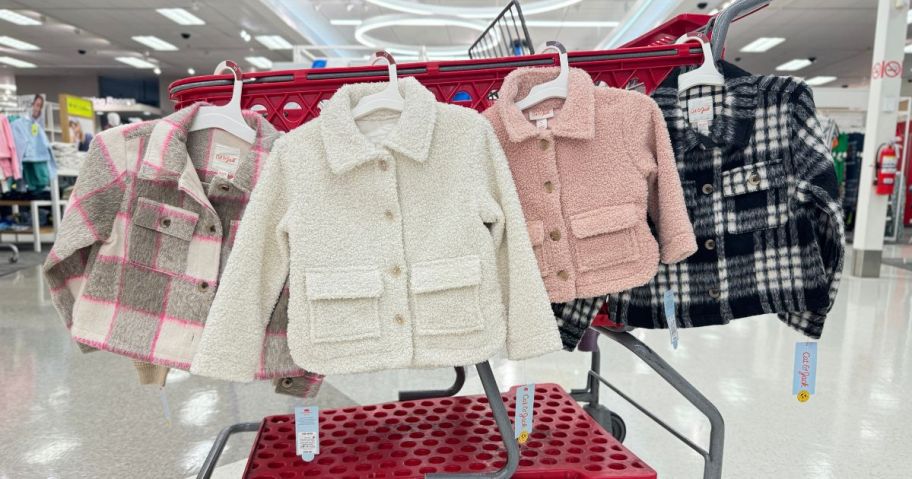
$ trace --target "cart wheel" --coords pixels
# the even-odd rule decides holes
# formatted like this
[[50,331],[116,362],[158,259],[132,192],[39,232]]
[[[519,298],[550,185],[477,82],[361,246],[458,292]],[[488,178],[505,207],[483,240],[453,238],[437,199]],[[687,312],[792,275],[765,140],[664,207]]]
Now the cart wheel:
[[582,407],[586,412],[592,418],[616,439],[622,443],[626,435],[626,426],[622,418],[601,404],[587,404]]
[[611,419],[610,417],[611,426],[610,431],[612,435],[621,443],[625,440],[626,434],[626,425],[623,419],[618,415],[614,413],[611,413]]

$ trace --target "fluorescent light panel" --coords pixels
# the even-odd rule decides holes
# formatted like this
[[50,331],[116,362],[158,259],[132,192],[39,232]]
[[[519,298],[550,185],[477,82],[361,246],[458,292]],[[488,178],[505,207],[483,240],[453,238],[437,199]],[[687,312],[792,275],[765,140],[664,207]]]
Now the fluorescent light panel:
[[145,60],[140,58],[134,57],[116,57],[115,59],[120,62],[137,68],[155,68],[156,65]]
[[6,64],[14,67],[25,68],[34,68],[37,66],[32,63],[7,56],[0,56],[0,63]]
[[818,86],[826,84],[834,81],[838,78],[834,76],[815,76],[805,81],[806,84],[812,86]]
[[904,53],[912,53],[912,43],[908,44],[907,44],[904,49]]
[[42,25],[42,22],[14,11],[7,9],[0,9],[0,19],[19,25],[26,26]]
[[41,50],[38,46],[7,36],[0,36],[0,45],[19,50],[26,50],[30,51],[35,50]]
[[135,41],[158,51],[175,51],[179,49],[174,45],[155,36],[148,35],[146,36],[134,36],[131,38]]
[[785,38],[779,37],[760,37],[742,48],[740,51],[743,52],[754,53],[765,52],[785,41]]
[[245,57],[245,60],[249,63],[258,68],[265,69],[272,68],[273,62],[269,59],[265,57],[259,56],[251,56],[249,57]]
[[284,50],[291,49],[294,47],[289,42],[282,37],[278,35],[259,35],[255,37],[257,41],[267,48],[271,50]]
[[[559,21],[537,20],[527,20],[525,24],[529,27],[556,28],[613,28],[618,26],[620,22],[614,21]],[[364,22],[359,19],[331,19],[330,23],[335,26],[359,26]],[[415,26],[420,24],[414,23],[409,23],[410,26]]]
[[804,68],[814,63],[808,59],[795,59],[780,65],[776,67],[776,70],[783,71],[796,71]]
[[160,8],[155,11],[180,25],[205,25],[205,21],[183,8]]

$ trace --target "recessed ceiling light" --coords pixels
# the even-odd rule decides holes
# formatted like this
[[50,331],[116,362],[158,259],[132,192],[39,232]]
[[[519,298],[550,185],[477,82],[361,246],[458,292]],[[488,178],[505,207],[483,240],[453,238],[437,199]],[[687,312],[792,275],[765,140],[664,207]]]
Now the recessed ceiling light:
[[818,86],[826,84],[834,81],[838,78],[834,76],[815,76],[805,81],[806,84],[812,86]]
[[765,52],[785,41],[785,38],[779,37],[760,37],[742,48],[740,51],[752,53]]
[[294,47],[289,42],[282,37],[278,35],[259,35],[255,37],[257,41],[266,47],[271,50],[284,50],[291,49]]
[[246,30],[242,29],[239,34],[240,34],[241,38],[246,42],[250,42],[252,37],[251,36]]
[[0,56],[0,63],[9,65],[20,68],[34,68],[37,66],[32,63],[7,56]]
[[158,51],[175,51],[179,49],[174,45],[155,36],[148,35],[146,36],[133,36],[132,39],[137,42],[147,46]]
[[157,74],[155,75],[160,75],[162,72],[162,70],[158,67],[157,67],[153,69],[153,73]]
[[181,25],[205,25],[205,21],[188,11],[182,8],[160,8],[155,10],[160,14]]
[[7,36],[0,36],[0,44],[14,49],[21,50],[41,50],[38,46]]
[[7,9],[0,9],[0,19],[19,25],[26,26],[42,25],[42,22],[14,11]]
[[263,69],[269,69],[273,66],[273,62],[269,59],[265,57],[261,56],[250,56],[245,58],[245,60],[256,67]]
[[196,73],[194,68],[188,68],[187,73],[190,75],[195,75],[195,73]]
[[155,68],[156,65],[141,58],[135,57],[116,57],[115,59],[120,62],[137,68]]
[[776,67],[776,70],[783,71],[796,71],[804,68],[814,63],[808,59],[795,59],[780,65]]

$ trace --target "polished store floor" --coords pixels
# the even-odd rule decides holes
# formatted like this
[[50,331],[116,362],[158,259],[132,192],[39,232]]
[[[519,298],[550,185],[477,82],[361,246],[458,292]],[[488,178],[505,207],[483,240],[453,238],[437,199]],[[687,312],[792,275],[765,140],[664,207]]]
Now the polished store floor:
[[[845,278],[819,348],[817,395],[802,405],[791,393],[794,342],[804,339],[771,316],[741,320],[727,326],[682,331],[679,349],[671,349],[666,331],[638,331],[633,333],[652,347],[717,405],[726,420],[724,478],[853,479],[863,478],[898,479],[912,477],[912,299],[912,270],[884,265],[880,279]],[[0,276],[0,479],[61,478],[184,478],[196,473],[218,431],[224,426],[291,411],[297,401],[274,394],[269,384],[228,384],[173,372],[163,399],[158,389],[138,386],[130,361],[105,353],[82,354],[74,346],[53,309],[37,266]],[[606,377],[699,444],[706,442],[708,422],[645,366],[624,349],[603,338],[602,367]],[[626,445],[659,472],[660,479],[701,478],[702,459],[606,389],[601,400],[625,418],[628,429]],[[330,377],[315,402],[325,408],[395,400],[398,390],[442,387],[452,381],[452,370],[417,370]],[[554,382],[569,388],[583,385],[590,359],[586,353],[558,353],[519,363],[495,359],[494,368],[502,389],[517,383]],[[219,478],[238,478],[254,435],[245,433],[232,439],[220,462]],[[885,257],[912,259],[912,246],[888,248]],[[482,393],[477,378],[471,370],[464,393]]]

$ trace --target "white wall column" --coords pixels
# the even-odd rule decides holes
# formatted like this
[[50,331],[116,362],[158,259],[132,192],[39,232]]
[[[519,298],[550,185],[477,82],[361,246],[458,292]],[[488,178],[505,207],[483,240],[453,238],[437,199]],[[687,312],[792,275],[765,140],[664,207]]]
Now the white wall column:
[[852,274],[861,277],[879,277],[883,250],[886,213],[888,197],[875,195],[874,190],[876,156],[879,146],[895,139],[898,99],[900,95],[907,26],[908,0],[878,0],[878,10],[873,52],[871,84],[866,125],[864,149],[854,236]]

